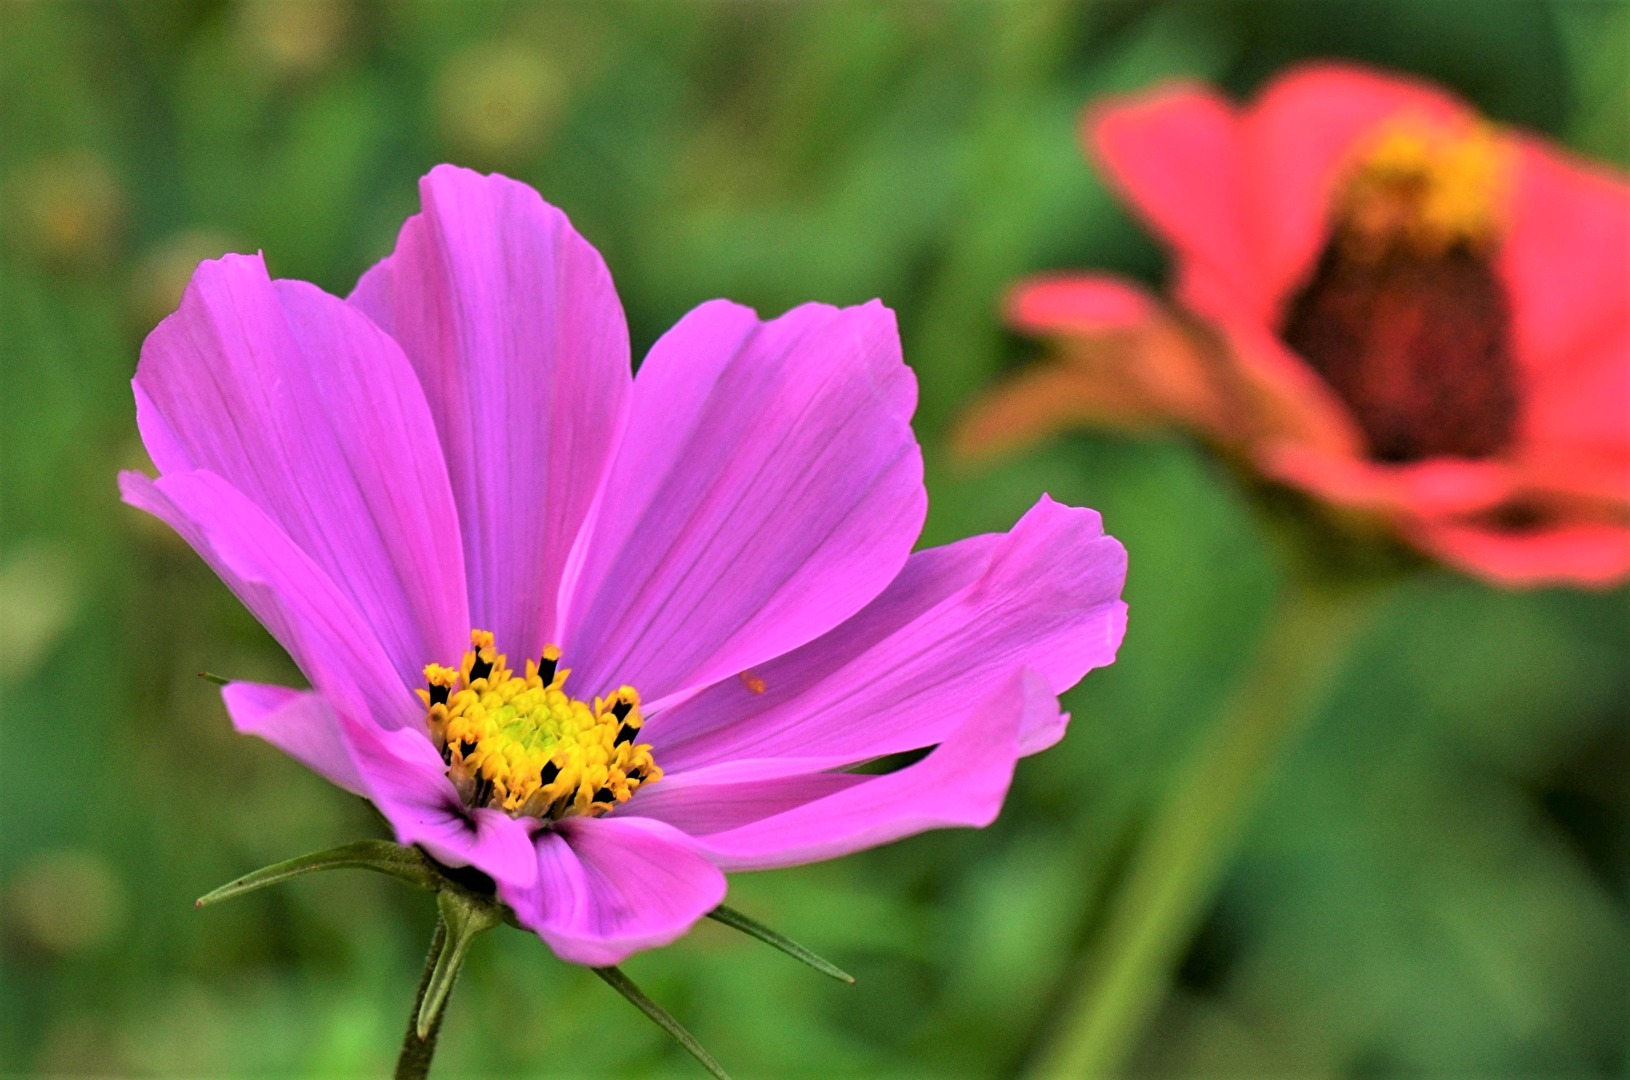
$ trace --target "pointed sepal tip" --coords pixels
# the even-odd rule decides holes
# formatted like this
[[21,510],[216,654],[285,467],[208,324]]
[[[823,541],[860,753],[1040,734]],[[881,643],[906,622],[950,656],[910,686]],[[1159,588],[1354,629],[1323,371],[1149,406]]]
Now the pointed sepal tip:
[[803,946],[739,911],[724,905],[720,905],[708,913],[708,917],[742,932],[781,951],[821,973],[849,985],[856,985],[856,978]]
[[370,870],[388,875],[420,888],[434,891],[442,887],[442,878],[419,851],[382,840],[363,840],[286,860],[247,874],[206,894],[195,901],[195,908],[201,908],[306,874],[324,870],[354,868]]
[[717,1060],[669,1013],[649,997],[616,966],[590,968],[597,975],[672,1037],[717,1080],[729,1080],[729,1076]]

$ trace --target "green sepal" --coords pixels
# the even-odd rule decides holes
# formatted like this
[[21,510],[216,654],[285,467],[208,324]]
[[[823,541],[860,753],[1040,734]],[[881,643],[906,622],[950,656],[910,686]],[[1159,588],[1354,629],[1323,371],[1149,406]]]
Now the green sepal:
[[404,847],[384,840],[362,840],[271,865],[243,876],[204,895],[195,902],[195,906],[202,907],[239,896],[304,874],[331,869],[358,868],[383,873],[420,888],[435,891],[445,888],[446,882],[417,849]]
[[422,1041],[427,1038],[437,1022],[460,971],[469,946],[475,937],[504,921],[503,909],[496,901],[476,896],[460,887],[442,888],[437,897],[440,920],[446,931],[441,949],[434,959],[415,1020],[416,1033]]
[[225,686],[231,683],[232,680],[207,671],[201,671],[197,673],[198,677],[205,681],[217,686]]
[[651,999],[618,968],[612,966],[591,968],[595,974],[616,990],[657,1025],[661,1027],[703,1066],[717,1080],[730,1080],[723,1068],[673,1016]]
[[720,905],[708,913],[708,917],[747,934],[779,950],[819,972],[839,981],[853,986],[856,982],[855,978],[833,964],[804,947],[744,914],[724,905]]

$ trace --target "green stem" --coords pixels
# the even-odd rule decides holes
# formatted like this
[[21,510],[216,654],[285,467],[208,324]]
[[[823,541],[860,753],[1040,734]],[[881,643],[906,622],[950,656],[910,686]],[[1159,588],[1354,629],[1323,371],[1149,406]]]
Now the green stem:
[[1051,1040],[1034,1059],[1033,1077],[1052,1079],[1115,1076],[1165,993],[1171,974],[1206,910],[1258,798],[1278,764],[1316,712],[1354,642],[1368,626],[1385,592],[1373,578],[1357,582],[1294,580],[1286,586],[1250,669],[1211,731],[1178,774],[1137,848],[1087,957],[1082,979],[1061,1006]]
[[424,999],[447,944],[448,934],[445,922],[439,916],[429,949],[423,974],[414,999],[394,1074],[394,1080],[423,1080],[427,1077],[434,1054],[441,1024],[440,1014],[425,1037],[421,1038],[418,1032],[418,1019]]

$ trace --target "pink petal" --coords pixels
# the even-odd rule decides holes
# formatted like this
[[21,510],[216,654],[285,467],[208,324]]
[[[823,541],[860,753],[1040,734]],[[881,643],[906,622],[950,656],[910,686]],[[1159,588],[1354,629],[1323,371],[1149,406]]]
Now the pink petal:
[[1379,463],[1367,458],[1312,450],[1301,446],[1269,444],[1258,461],[1264,473],[1328,501],[1358,509],[1431,518],[1466,515],[1493,509],[1514,495],[1519,475],[1507,462],[1497,459],[1473,460],[1437,457],[1410,464]]
[[340,725],[369,798],[389,823],[399,844],[419,846],[443,864],[456,867],[471,866],[493,878],[500,888],[527,889],[536,881],[537,866],[529,833],[535,822],[515,819],[497,809],[466,809],[445,772],[445,765],[427,736],[419,730],[384,731],[340,715]]
[[333,783],[355,794],[365,794],[364,784],[353,761],[349,747],[339,729],[339,720],[321,694],[259,683],[233,682],[222,688],[222,697],[234,727],[240,732],[260,737]]
[[611,468],[566,608],[562,645],[578,694],[599,693],[629,682],[651,702],[710,682],[795,648],[838,624],[870,601],[899,572],[920,529],[926,508],[919,450],[909,426],[916,384],[902,361],[893,314],[877,303],[843,310],[811,303],[766,324],[739,305],[716,300],[691,312],[656,344],[636,378],[628,431]]
[[370,798],[390,822],[401,844],[419,844],[448,865],[473,865],[498,880],[528,886],[537,872],[525,826],[494,810],[466,811],[445,774],[445,767],[423,729],[420,704],[396,676],[379,645],[348,600],[263,512],[219,477],[206,472],[172,474],[155,481],[128,471],[120,476],[125,500],[165,520],[190,543],[289,651],[323,696],[245,684],[232,684],[223,693],[237,727],[262,736],[336,783]]
[[1009,324],[1028,333],[1039,335],[1093,335],[1140,327],[1158,313],[1155,302],[1141,285],[1109,275],[1056,274],[1035,276],[1022,281],[1012,288],[1004,305],[1006,318]]
[[[1630,449],[1630,371],[1630,310],[1600,326],[1591,338],[1575,340],[1565,352],[1551,355],[1544,370],[1531,372],[1524,402],[1520,453],[1542,456],[1559,453],[1623,458]],[[1620,488],[1621,494],[1630,497],[1630,488]]]
[[563,960],[594,966],[618,964],[634,952],[672,943],[723,900],[727,887],[723,873],[701,856],[677,829],[649,819],[619,816],[603,818],[571,818],[534,837],[537,877],[534,887],[519,889],[500,884],[500,894],[522,924],[537,932]]
[[1562,502],[1614,508],[1609,514],[1630,508],[1630,442],[1613,448],[1528,445],[1513,464],[1520,476],[1519,485],[1527,491],[1537,493],[1543,497],[1560,496]]
[[1597,522],[1582,522],[1526,531],[1506,530],[1476,525],[1433,524],[1421,530],[1416,538],[1421,545],[1467,573],[1507,587],[1532,587],[1546,585],[1570,585],[1609,589],[1630,577],[1630,526]]
[[417,682],[424,663],[461,650],[469,630],[457,519],[440,450],[429,437],[430,415],[417,380],[396,343],[348,305],[303,282],[270,282],[260,257],[230,256],[200,265],[178,309],[147,337],[135,382],[139,423],[151,454],[163,474],[204,469],[219,475],[267,514],[349,599],[374,633],[404,682]]
[[975,406],[954,437],[954,447],[970,457],[1032,442],[1068,426],[1180,424],[1222,440],[1240,438],[1238,396],[1217,360],[1218,344],[1197,332],[1190,318],[1172,312],[1136,287],[1113,278],[1087,275],[1062,275],[1024,280],[1009,294],[1008,320],[1023,330],[1060,339],[1059,363],[1013,379]]
[[350,300],[400,341],[424,387],[445,454],[462,525],[473,625],[495,632],[500,650],[533,658],[557,633],[557,596],[567,557],[589,508],[622,423],[631,382],[628,334],[622,309],[603,260],[558,211],[524,183],[441,165],[421,181],[422,212],[403,225],[395,252],[363,276]]
[[390,661],[370,625],[350,598],[256,505],[219,476],[201,471],[166,475],[156,482],[136,472],[121,473],[120,486],[125,501],[164,520],[200,555],[283,646],[310,681],[326,697],[388,728],[422,723],[423,710]]
[[[1124,632],[1126,609],[1120,598],[1126,571],[1125,550],[1103,532],[1098,514],[1043,498],[1008,534],[977,537],[914,555],[896,581],[860,614],[815,642],[709,689],[652,717],[645,730],[659,764],[670,774],[741,758],[810,757],[844,764],[936,744],[957,727],[991,687],[1002,685],[1022,666],[1036,670],[1056,695],[1078,682],[1088,670],[1111,662]],[[1021,741],[1027,754],[1056,741],[1063,728],[1026,731]]]
[[[1376,72],[1354,65],[1324,62],[1294,68],[1263,88],[1241,123],[1248,181],[1252,196],[1250,214],[1258,246],[1259,272],[1276,305],[1285,301],[1310,273],[1328,234],[1328,217],[1336,183],[1359,143],[1385,120],[1404,116],[1427,122],[1467,123],[1474,116],[1464,104],[1426,83]],[[1276,322],[1280,312],[1271,307],[1269,318]]]
[[[963,722],[923,760],[891,774],[853,778],[837,790],[784,809],[785,780],[745,781],[737,792],[712,794],[715,801],[728,798],[763,812],[757,820],[721,831],[701,831],[692,838],[700,851],[725,870],[767,869],[832,858],[931,829],[957,826],[984,827],[997,816],[1023,748],[1023,732],[1062,730],[1065,719],[1059,715],[1055,693],[1045,677],[1027,669],[962,711]],[[705,830],[711,826],[707,807],[670,807],[678,825]],[[751,816],[738,805],[736,817]]]
[[1090,110],[1085,122],[1085,136],[1120,193],[1175,250],[1178,256],[1178,296],[1207,314],[1242,313],[1247,317],[1267,319],[1273,302],[1259,271],[1238,117],[1233,106],[1206,86],[1177,83]]
[[702,835],[729,830],[790,810],[874,779],[866,774],[836,771],[856,763],[841,756],[825,758],[780,758],[736,760],[665,775],[659,783],[643,787],[619,813],[652,818],[671,824],[687,834]]
[[1500,268],[1511,293],[1514,346],[1528,383],[1523,427],[1528,438],[1558,443],[1630,448],[1630,318],[1630,185],[1621,177],[1572,159],[1532,139],[1517,140],[1519,162],[1511,226],[1500,254]]
[[1366,441],[1347,405],[1334,392],[1328,383],[1299,355],[1289,350],[1270,327],[1237,322],[1217,327],[1242,380],[1243,408],[1229,414],[1224,437],[1237,442],[1249,442],[1271,437],[1284,438],[1325,452],[1355,454],[1362,451]]

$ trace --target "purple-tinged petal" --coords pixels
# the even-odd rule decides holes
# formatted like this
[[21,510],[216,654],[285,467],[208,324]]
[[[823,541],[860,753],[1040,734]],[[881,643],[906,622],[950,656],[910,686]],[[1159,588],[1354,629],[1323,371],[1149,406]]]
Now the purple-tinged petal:
[[138,421],[150,453],[163,474],[203,470],[218,474],[265,512],[352,602],[374,632],[404,682],[415,683],[425,662],[460,654],[469,629],[458,521],[428,406],[413,370],[395,342],[348,304],[300,281],[271,282],[260,257],[232,256],[199,265],[178,309],[147,337],[136,379]]
[[398,675],[374,633],[349,596],[255,504],[221,477],[206,471],[170,474],[154,481],[139,473],[122,472],[119,483],[125,501],[164,520],[199,554],[283,646],[310,681],[332,703],[344,705],[384,727],[398,727],[423,721],[423,708]]
[[[1098,514],[1042,498],[1008,534],[981,536],[915,554],[895,582],[866,609],[817,641],[703,692],[649,719],[643,733],[669,777],[723,761],[787,756],[851,762],[932,745],[944,739],[988,688],[1002,684],[1020,667],[1036,669],[1056,695],[1074,685],[1089,670],[1112,662],[1125,630],[1126,607],[1120,598],[1126,571],[1125,550],[1103,532]],[[1062,721],[1048,716],[1043,726],[1025,728],[1019,737],[1022,753],[1036,752],[1062,736]]]
[[369,798],[389,822],[399,844],[420,846],[438,861],[453,867],[472,866],[493,878],[501,888],[530,889],[538,873],[530,835],[534,821],[512,818],[498,809],[466,809],[445,772],[445,766],[428,737],[416,730],[383,731],[341,716],[339,721]]
[[365,794],[365,788],[332,709],[320,694],[272,685],[244,682],[233,682],[222,688],[222,697],[235,729],[265,740],[333,783],[355,794]]
[[639,817],[565,818],[554,829],[535,835],[537,881],[531,889],[500,888],[500,894],[522,924],[537,932],[563,960],[595,966],[618,964],[634,952],[672,943],[723,900],[728,885],[721,871],[695,852],[681,832],[660,822]]
[[863,607],[898,573],[919,533],[926,507],[920,452],[909,426],[916,383],[903,363],[893,314],[877,302],[845,310],[811,303],[767,323],[742,306],[715,300],[692,311],[656,344],[636,377],[628,427],[579,552],[580,569],[568,583],[562,644],[579,693],[601,693],[624,682],[636,686],[648,701],[659,702],[772,658],[817,637]]
[[642,788],[619,813],[662,820],[688,834],[703,835],[727,831],[767,818],[875,779],[869,775],[836,771],[854,763],[835,759],[775,758],[726,762],[665,777],[661,782]]
[[[886,775],[848,777],[830,793],[787,807],[786,779],[760,780],[691,789],[691,795],[657,807],[657,816],[689,834],[697,849],[725,871],[767,869],[832,858],[893,841],[918,832],[945,827],[983,827],[996,818],[1011,781],[1023,730],[1049,730],[1060,725],[1056,696],[1045,676],[1027,669],[961,712],[963,722],[921,761]],[[713,832],[717,824],[745,823]]]
[[365,274],[350,300],[399,341],[423,383],[444,450],[462,525],[473,625],[494,631],[501,650],[533,658],[556,633],[556,603],[565,562],[599,484],[622,422],[631,383],[630,351],[624,314],[603,260],[559,212],[526,184],[442,165],[421,180],[422,211],[403,226],[394,253]]

